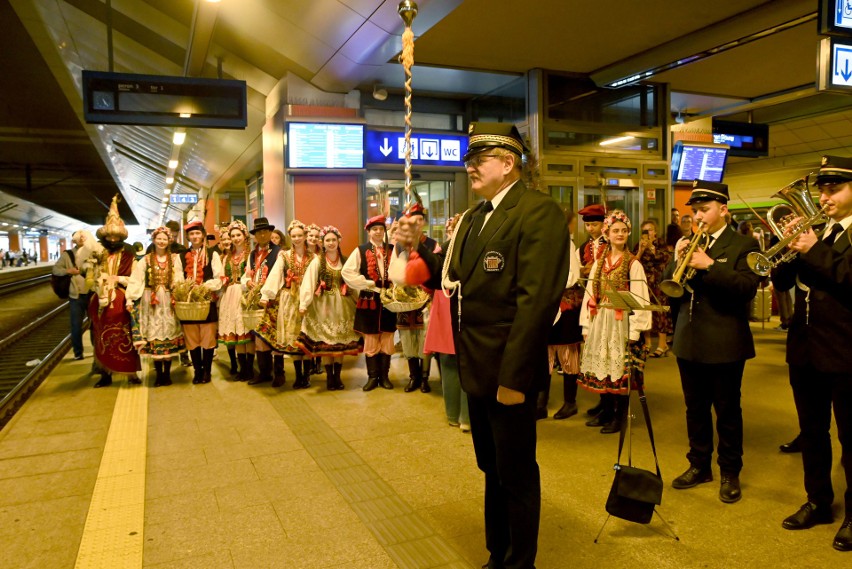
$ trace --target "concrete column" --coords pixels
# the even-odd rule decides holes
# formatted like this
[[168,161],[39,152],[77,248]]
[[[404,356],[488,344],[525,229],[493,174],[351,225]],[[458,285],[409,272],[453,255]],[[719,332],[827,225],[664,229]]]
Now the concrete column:
[[18,232],[14,230],[10,230],[8,233],[9,243],[9,251],[21,251],[21,242],[20,237]]
[[45,234],[39,237],[39,260],[42,262],[49,261],[49,253],[48,238]]

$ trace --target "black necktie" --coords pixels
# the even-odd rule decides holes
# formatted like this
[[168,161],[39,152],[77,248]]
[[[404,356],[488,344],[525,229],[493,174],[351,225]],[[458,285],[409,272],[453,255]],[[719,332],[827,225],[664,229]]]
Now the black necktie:
[[486,215],[493,210],[493,206],[490,201],[486,201],[481,208],[477,211],[472,220],[470,229],[466,238],[463,250],[463,257],[468,256],[468,254],[472,252],[476,245],[480,233],[483,227]]
[[843,230],[843,229],[840,223],[835,223],[832,228],[827,237],[823,241],[827,246],[832,247],[837,237]]

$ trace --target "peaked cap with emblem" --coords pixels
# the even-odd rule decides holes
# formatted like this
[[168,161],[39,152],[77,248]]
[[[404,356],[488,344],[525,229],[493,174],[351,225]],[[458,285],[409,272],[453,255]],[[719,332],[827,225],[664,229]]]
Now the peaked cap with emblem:
[[693,190],[689,199],[685,205],[710,201],[717,201],[726,205],[730,197],[727,184],[698,180],[693,180]]
[[821,165],[816,180],[816,185],[834,184],[852,180],[852,158],[824,155],[821,160]]
[[494,148],[502,148],[510,151],[522,157],[525,152],[529,152],[517,128],[511,123],[474,122],[469,125],[469,136],[468,149],[463,158],[464,162],[479,153]]

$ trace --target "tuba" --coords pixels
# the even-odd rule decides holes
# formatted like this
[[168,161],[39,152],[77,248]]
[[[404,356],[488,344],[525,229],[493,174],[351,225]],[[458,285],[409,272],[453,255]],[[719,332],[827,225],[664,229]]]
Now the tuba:
[[706,232],[707,227],[704,222],[699,222],[697,229],[684,252],[683,257],[673,273],[672,279],[666,280],[660,283],[660,289],[668,296],[674,298],[679,298],[683,296],[685,288],[685,283],[693,277],[696,272],[694,268],[687,267],[695,250],[701,245],[705,249],[709,241],[709,237]]
[[[795,258],[796,252],[787,249],[788,245],[800,235],[813,226],[827,223],[828,219],[824,212],[825,206],[819,209],[815,204],[810,194],[808,180],[810,175],[799,179],[784,187],[772,196],[786,202],[772,206],[767,215],[767,223],[773,232],[779,239],[778,243],[764,252],[752,252],[747,257],[747,262],[752,271],[762,276],[768,275],[772,269]],[[803,218],[790,232],[785,233],[786,226],[795,218]]]

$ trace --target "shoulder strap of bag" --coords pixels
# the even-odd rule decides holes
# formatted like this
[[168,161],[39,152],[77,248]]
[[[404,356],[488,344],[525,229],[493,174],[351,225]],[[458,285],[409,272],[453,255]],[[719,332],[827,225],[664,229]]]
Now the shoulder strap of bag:
[[[647,402],[642,383],[637,381],[636,387],[642,407],[644,416],[655,461],[657,475],[661,476],[651,421]],[[626,421],[622,419],[619,443],[617,463],[619,464],[627,431],[629,422],[629,416]],[[633,375],[636,371],[632,370],[630,379],[628,382],[628,403],[633,384]],[[632,457],[629,451],[628,458],[628,465],[632,465]],[[629,415],[629,408],[626,413]]]

